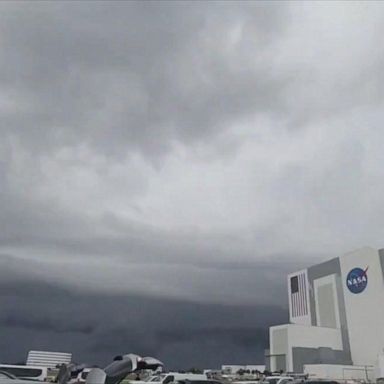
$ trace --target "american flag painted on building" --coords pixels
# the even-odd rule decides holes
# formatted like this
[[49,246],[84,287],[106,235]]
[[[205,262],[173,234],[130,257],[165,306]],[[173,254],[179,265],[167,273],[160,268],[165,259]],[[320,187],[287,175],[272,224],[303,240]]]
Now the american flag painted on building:
[[307,287],[306,274],[303,272],[291,277],[290,279],[291,309],[291,313],[292,317],[300,317],[308,315],[307,291]]

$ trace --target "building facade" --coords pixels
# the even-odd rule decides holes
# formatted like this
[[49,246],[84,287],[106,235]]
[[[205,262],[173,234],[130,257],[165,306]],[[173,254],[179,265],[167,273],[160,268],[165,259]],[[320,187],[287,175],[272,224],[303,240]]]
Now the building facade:
[[58,352],[42,351],[36,351],[32,350],[28,352],[27,361],[27,366],[36,366],[43,367],[54,368],[59,365],[63,364],[67,364],[71,363],[72,357],[71,353]]
[[270,328],[270,339],[269,362],[271,371],[302,372],[305,364],[331,364],[365,366],[374,366],[378,355],[384,352],[384,250],[377,250],[367,247],[297,272],[288,276],[288,292],[290,323]]

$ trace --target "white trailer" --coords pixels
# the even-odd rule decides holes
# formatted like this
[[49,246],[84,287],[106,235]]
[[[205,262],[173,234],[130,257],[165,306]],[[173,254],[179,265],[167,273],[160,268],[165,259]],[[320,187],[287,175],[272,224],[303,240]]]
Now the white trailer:
[[352,380],[357,380],[362,381],[369,382],[374,380],[374,366],[364,366],[344,365],[322,364],[309,364],[304,366],[304,374],[308,375],[308,379],[325,379],[341,381]]

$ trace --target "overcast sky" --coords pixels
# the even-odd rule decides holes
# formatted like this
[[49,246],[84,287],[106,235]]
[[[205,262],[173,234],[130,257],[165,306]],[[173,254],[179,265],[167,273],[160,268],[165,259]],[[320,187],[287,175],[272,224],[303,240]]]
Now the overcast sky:
[[[1,348],[0,359],[22,359],[29,348],[72,349],[78,358],[101,361],[114,354],[113,345],[95,352],[93,347],[115,340],[102,331],[112,307],[124,318],[136,337],[116,344],[117,352],[157,353],[172,365],[219,364],[218,351],[236,350],[237,359],[262,359],[267,324],[283,320],[286,306],[285,275],[297,269],[366,245],[380,248],[383,244],[384,183],[383,118],[384,4],[372,2],[170,2],[21,2],[0,4],[0,243],[3,310],[0,331],[16,342]],[[255,335],[260,330],[260,344],[243,345],[211,332],[209,327]],[[164,304],[168,317],[159,326],[153,319],[157,308],[151,299]],[[229,320],[231,312],[242,314],[248,305],[251,323]],[[90,303],[108,303],[97,307],[97,320],[84,303],[88,297]],[[191,343],[193,332],[202,332],[192,340],[212,340],[211,347]],[[145,337],[145,326],[164,336],[151,345],[156,336]],[[136,314],[139,301],[144,300],[146,310]],[[120,317],[111,332],[124,328]],[[196,304],[203,315],[194,318]],[[126,311],[132,300],[136,311]],[[191,316],[195,319],[194,331],[190,328]],[[85,342],[76,332],[88,335]],[[60,317],[67,326],[56,325]],[[164,337],[171,327],[176,333]],[[39,311],[34,313],[34,303],[39,303]]]

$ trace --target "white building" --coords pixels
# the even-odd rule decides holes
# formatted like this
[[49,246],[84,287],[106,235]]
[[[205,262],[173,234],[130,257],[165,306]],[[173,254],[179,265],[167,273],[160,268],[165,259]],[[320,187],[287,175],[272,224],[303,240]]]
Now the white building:
[[335,364],[342,366],[363,366],[372,371],[379,354],[384,352],[384,249],[379,251],[371,248],[364,248],[345,255],[294,273],[288,276],[288,291],[290,324],[270,327],[270,340],[269,361],[271,371],[303,372],[304,365]]
[[69,364],[72,359],[72,354],[70,353],[57,352],[41,351],[35,351],[31,350],[28,354],[27,359],[27,366],[38,366],[43,367],[54,368],[58,365],[65,364]]

